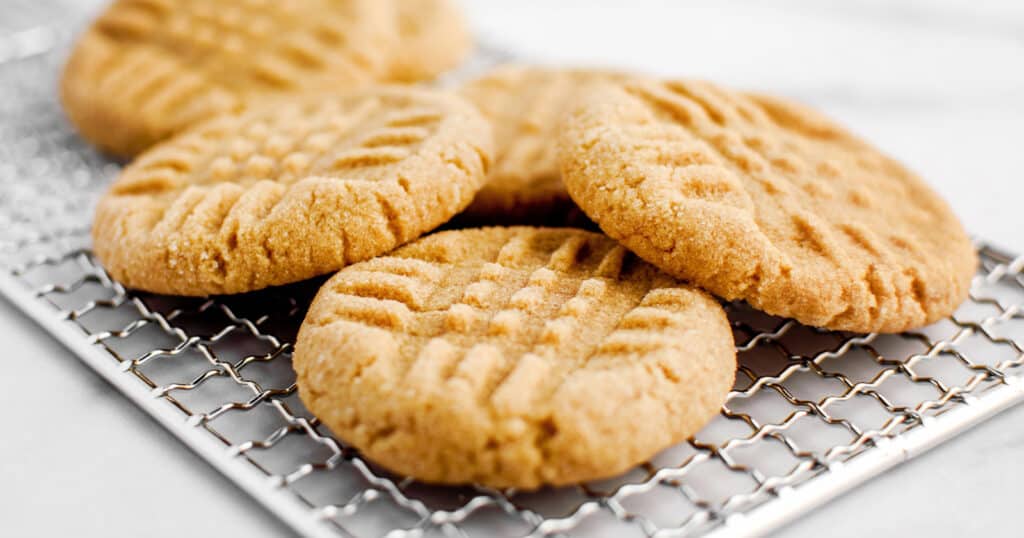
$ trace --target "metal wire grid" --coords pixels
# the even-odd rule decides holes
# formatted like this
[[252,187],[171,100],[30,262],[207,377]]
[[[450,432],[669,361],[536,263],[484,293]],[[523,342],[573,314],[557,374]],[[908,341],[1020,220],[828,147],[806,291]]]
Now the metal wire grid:
[[[176,417],[165,423],[178,434],[200,432],[221,446],[211,458],[241,462],[227,473],[258,499],[271,490],[297,502],[298,512],[269,507],[306,533],[349,536],[458,536],[537,535],[669,536],[762,531],[972,423],[1024,397],[1019,381],[1024,363],[1024,257],[1015,258],[981,245],[982,266],[968,302],[952,317],[915,333],[883,336],[824,332],[763,315],[741,305],[728,305],[741,365],[736,385],[720,415],[691,441],[666,451],[620,478],[530,494],[474,488],[435,488],[386,473],[331,436],[297,399],[290,363],[291,344],[317,281],[240,296],[185,299],[130,292],[109,278],[88,252],[89,211],[96,195],[118,168],[79,142],[61,116],[53,92],[62,54],[30,48],[0,64],[0,291],[36,316],[53,334],[71,334],[86,349],[79,354],[106,356],[108,365],[93,366],[136,381],[119,386],[156,416],[155,406],[172,406]],[[494,62],[495,54],[478,59],[478,66]]]

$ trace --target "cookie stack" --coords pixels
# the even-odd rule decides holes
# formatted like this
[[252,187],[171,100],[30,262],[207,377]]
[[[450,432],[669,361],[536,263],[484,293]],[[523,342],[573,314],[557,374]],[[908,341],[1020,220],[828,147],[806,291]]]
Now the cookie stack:
[[[120,0],[87,31],[69,60],[62,87],[66,110],[85,138],[113,154],[135,157],[98,204],[93,228],[94,252],[113,277],[131,288],[181,296],[243,293],[336,272],[313,300],[296,342],[294,365],[303,402],[339,437],[395,472],[432,482],[530,489],[612,476],[691,436],[718,412],[733,384],[735,353],[730,326],[715,295],[821,328],[862,332],[908,330],[949,315],[965,297],[977,261],[969,239],[947,205],[914,174],[813,110],[787,101],[690,80],[668,81],[621,73],[514,66],[500,68],[452,92],[401,83],[431,78],[458,62],[467,49],[466,29],[456,10],[444,0],[320,1]],[[582,210],[605,234],[565,227]],[[458,229],[426,235],[445,223]]]

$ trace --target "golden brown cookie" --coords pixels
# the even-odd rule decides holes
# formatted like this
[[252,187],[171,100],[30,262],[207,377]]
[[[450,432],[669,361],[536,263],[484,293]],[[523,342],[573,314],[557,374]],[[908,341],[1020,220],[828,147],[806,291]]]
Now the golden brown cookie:
[[687,439],[718,412],[734,382],[735,352],[731,330],[721,306],[705,293],[678,282],[639,259],[603,235],[572,229],[513,227],[442,232],[419,240],[390,254],[343,269],[325,284],[312,304],[298,336],[293,362],[302,400],[335,434],[390,470],[429,482],[533,489],[546,484],[567,484],[619,474],[667,447]]
[[62,101],[69,117],[85,138],[109,153],[128,158],[203,118],[219,113],[235,111],[246,101],[258,96],[303,91],[335,91],[364,86],[387,77],[397,40],[395,7],[390,0],[116,0],[81,37],[67,64],[61,86]]
[[396,4],[398,35],[398,44],[392,60],[390,75],[396,81],[411,82],[434,78],[460,64],[472,49],[472,39],[465,20],[455,0],[393,0]]
[[918,327],[950,314],[965,298],[977,261],[972,245],[951,209],[923,181],[893,160],[809,108],[777,98],[731,91],[705,82],[640,80],[591,88],[572,111],[560,138],[563,177],[574,200],[604,231],[653,264],[727,299],[743,299],[768,313],[792,317],[806,324],[833,329],[893,332]]
[[478,79],[467,83],[461,90],[461,94],[475,104],[493,124],[495,136],[495,162],[487,183],[460,218],[467,222],[481,224],[560,224],[577,209],[565,189],[558,166],[556,143],[561,118],[582,86],[590,83],[621,78],[621,74],[595,70],[579,70],[511,65],[498,68]]
[[127,167],[98,204],[93,229],[94,252],[112,276],[128,286],[158,293],[193,295],[237,293],[306,279],[384,253],[438,226],[467,205],[484,180],[491,149],[490,126],[471,105],[454,95],[408,87],[376,87],[344,94],[312,95],[256,105],[239,114],[221,116],[200,124],[146,152]]

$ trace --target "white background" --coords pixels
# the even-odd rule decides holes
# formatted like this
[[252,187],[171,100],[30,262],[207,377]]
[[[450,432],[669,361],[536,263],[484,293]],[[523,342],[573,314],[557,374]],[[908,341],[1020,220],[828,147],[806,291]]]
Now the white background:
[[[917,170],[947,197],[970,231],[1015,251],[1024,253],[1024,225],[1019,208],[1024,188],[1024,2],[931,0],[759,1],[478,1],[464,2],[476,29],[487,41],[547,62],[619,66],[663,74],[695,76],[788,95],[817,105]],[[6,341],[0,401],[4,422],[0,440],[0,518],[5,536],[76,534],[91,536],[282,536],[289,531],[180,445],[5,302],[0,301],[0,332]],[[1017,408],[849,494],[779,532],[787,536],[1020,535],[1018,508],[1024,473],[1024,408]]]

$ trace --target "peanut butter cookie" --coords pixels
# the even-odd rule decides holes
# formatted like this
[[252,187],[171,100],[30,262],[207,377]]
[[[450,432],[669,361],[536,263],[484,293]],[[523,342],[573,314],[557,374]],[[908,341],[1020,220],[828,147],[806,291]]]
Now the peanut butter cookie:
[[235,111],[255,97],[303,91],[334,91],[355,88],[387,78],[398,39],[395,5],[389,0],[117,0],[104,11],[78,42],[66,66],[61,86],[64,109],[83,137],[104,150],[120,157],[131,157],[158,142],[211,115]]
[[93,228],[94,252],[112,276],[126,285],[158,293],[189,295],[238,293],[306,279],[388,251],[440,225],[466,206],[483,183],[491,152],[490,126],[470,104],[451,94],[406,87],[376,87],[344,94],[312,95],[255,105],[242,113],[220,116],[198,125],[144,153],[124,170],[98,205]]
[[462,95],[474,103],[493,124],[495,136],[495,164],[484,187],[459,219],[468,223],[489,224],[555,224],[572,221],[566,216],[578,211],[565,189],[558,166],[556,146],[559,122],[580,89],[588,83],[622,78],[620,74],[594,70],[578,70],[512,65],[499,68],[465,85],[461,90]]
[[965,298],[978,261],[969,238],[947,204],[913,173],[812,109],[779,98],[731,91],[706,82],[637,80],[591,88],[574,106],[560,137],[562,174],[572,198],[604,231],[648,261],[725,299],[742,299],[771,314],[792,317],[806,324],[839,330],[896,332],[916,328],[949,315]]
[[561,485],[619,474],[671,445],[686,440],[718,412],[734,382],[735,352],[730,326],[720,305],[705,293],[674,280],[600,234],[578,230],[517,227],[442,232],[417,241],[390,254],[344,268],[321,288],[300,330],[293,359],[300,395],[310,410],[338,436],[389,469],[428,482],[533,489],[546,484]]

